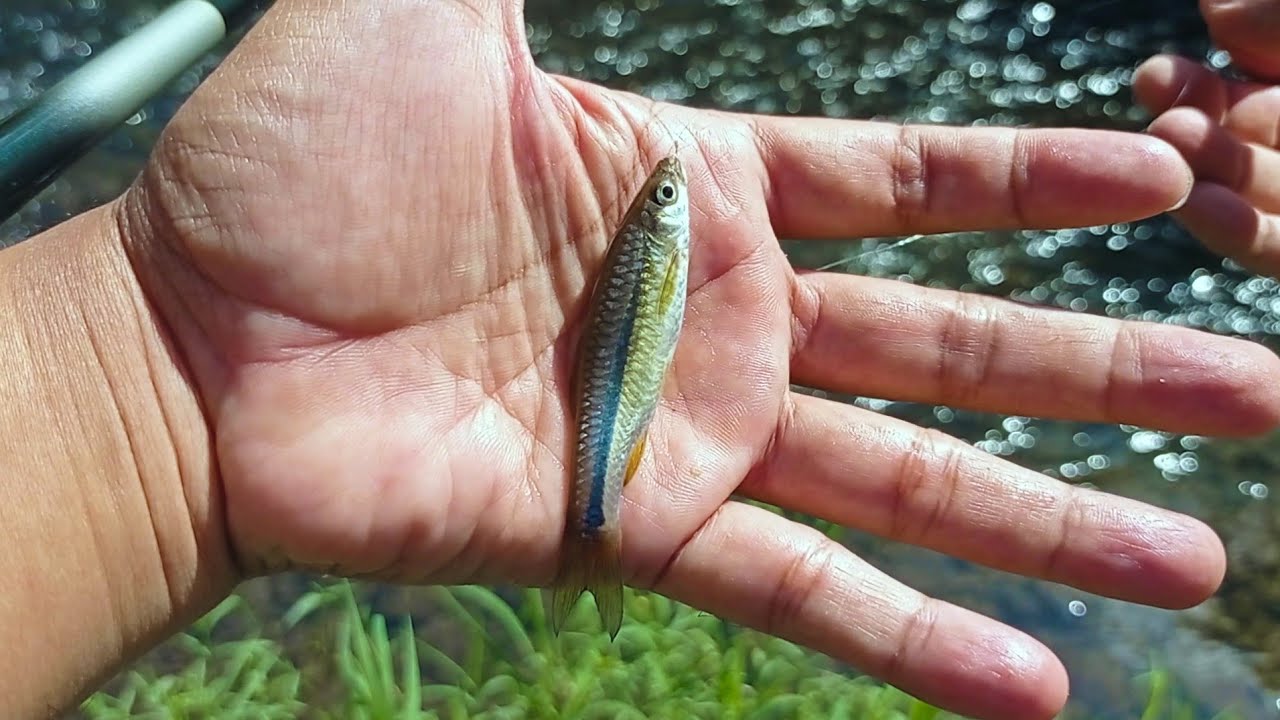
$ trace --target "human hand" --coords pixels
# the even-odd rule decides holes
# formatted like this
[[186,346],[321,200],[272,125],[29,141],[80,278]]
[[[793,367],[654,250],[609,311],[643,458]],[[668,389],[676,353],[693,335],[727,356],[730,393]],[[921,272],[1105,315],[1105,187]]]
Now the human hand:
[[1280,79],[1280,0],[1201,0],[1200,7],[1215,43],[1230,52],[1234,64],[1257,81],[1230,80],[1189,59],[1161,54],[1140,65],[1133,80],[1137,100],[1156,116],[1148,132],[1171,142],[1183,155],[1197,177],[1186,204],[1172,214],[1212,251],[1234,259],[1253,271],[1280,275],[1280,138],[1275,117],[1280,116],[1280,90],[1273,84]]
[[1274,0],[1200,0],[1200,9],[1214,43],[1230,53],[1233,63],[1244,72],[1260,80],[1280,81],[1280,47],[1276,44],[1280,35],[1280,4]]
[[607,241],[638,185],[659,157],[678,148],[689,178],[693,233],[686,323],[645,458],[623,501],[624,574],[630,582],[831,654],[945,707],[978,717],[1051,717],[1065,701],[1066,674],[1048,649],[1013,629],[903,587],[811,529],[729,497],[734,492],[1008,570],[1139,602],[1181,607],[1204,599],[1222,578],[1223,548],[1209,529],[1190,518],[1049,480],[937,433],[867,411],[794,393],[788,384],[1011,413],[1123,422],[1210,434],[1256,434],[1277,423],[1276,358],[1256,345],[1166,326],[1125,323],[879,280],[791,270],[776,237],[844,238],[981,228],[1077,226],[1136,219],[1175,206],[1191,182],[1186,168],[1166,144],[1143,136],[1071,130],[956,129],[726,114],[664,105],[537,71],[526,49],[518,5],[501,1],[279,3],[173,120],[142,177],[117,207],[132,264],[200,392],[217,447],[216,485],[187,492],[224,498],[224,510],[202,521],[225,524],[233,555],[245,575],[301,566],[402,582],[550,582],[561,537],[570,467],[572,336]]

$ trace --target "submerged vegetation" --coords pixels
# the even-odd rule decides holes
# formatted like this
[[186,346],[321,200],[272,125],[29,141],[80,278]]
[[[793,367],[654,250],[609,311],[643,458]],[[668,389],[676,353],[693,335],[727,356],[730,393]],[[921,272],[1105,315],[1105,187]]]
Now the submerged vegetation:
[[[738,627],[655,594],[627,592],[627,615],[616,642],[611,643],[582,603],[565,633],[555,638],[544,622],[540,595],[535,589],[516,592],[512,603],[493,591],[473,586],[405,590],[415,608],[431,607],[432,616],[390,615],[375,610],[379,588],[340,581],[316,586],[301,595],[279,623],[263,624],[242,596],[236,594],[83,704],[80,716],[94,720],[133,718],[293,718],[512,720],[521,718],[636,719],[648,718],[769,719],[953,720],[957,718],[786,641]],[[1134,692],[1146,704],[1141,720],[1177,720],[1199,716],[1166,672],[1154,670],[1134,680]],[[1237,715],[1221,713],[1218,720],[1232,720]]]

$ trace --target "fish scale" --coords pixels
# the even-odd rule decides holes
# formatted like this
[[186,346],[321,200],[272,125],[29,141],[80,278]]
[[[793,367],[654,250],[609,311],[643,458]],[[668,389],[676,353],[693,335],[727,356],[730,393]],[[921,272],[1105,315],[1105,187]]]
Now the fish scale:
[[621,622],[620,503],[622,489],[637,466],[683,321],[689,247],[688,202],[684,172],[677,159],[670,157],[660,161],[633,202],[610,246],[596,281],[580,341],[574,396],[577,439],[561,560],[550,603],[551,624],[557,633],[583,591],[591,591],[607,632],[615,636]]

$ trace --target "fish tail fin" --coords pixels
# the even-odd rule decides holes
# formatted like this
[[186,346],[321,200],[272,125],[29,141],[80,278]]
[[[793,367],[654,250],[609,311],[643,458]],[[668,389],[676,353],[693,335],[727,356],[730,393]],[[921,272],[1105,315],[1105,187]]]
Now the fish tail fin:
[[605,629],[612,638],[616,637],[622,622],[622,585],[620,559],[620,542],[616,533],[583,534],[567,532],[561,556],[560,569],[553,588],[549,615],[553,632],[558,634],[583,592],[591,592]]

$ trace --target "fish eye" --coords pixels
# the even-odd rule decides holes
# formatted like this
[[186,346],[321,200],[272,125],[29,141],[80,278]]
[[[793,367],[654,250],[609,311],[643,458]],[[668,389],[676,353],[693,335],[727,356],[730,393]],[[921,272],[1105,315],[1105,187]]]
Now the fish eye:
[[677,191],[673,183],[669,181],[662,181],[655,189],[654,194],[654,198],[657,203],[661,205],[668,205],[675,201],[677,195]]

